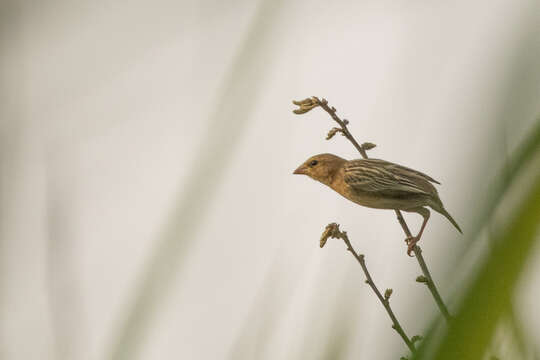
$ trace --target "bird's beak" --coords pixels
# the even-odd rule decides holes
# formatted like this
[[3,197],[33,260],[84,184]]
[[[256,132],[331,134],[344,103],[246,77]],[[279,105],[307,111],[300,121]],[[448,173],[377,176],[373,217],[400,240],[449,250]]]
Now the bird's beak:
[[306,174],[306,168],[304,164],[303,164],[297,168],[293,173],[294,174]]

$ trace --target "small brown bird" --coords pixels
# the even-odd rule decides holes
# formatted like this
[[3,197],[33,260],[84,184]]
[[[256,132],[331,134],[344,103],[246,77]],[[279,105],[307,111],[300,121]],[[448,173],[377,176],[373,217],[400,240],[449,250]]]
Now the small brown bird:
[[408,255],[412,251],[415,245],[420,239],[430,216],[430,211],[425,206],[429,207],[445,216],[457,229],[462,234],[460,227],[445,209],[439,197],[436,189],[431,183],[440,184],[436,180],[418,171],[386,161],[377,159],[370,159],[346,160],[332,154],[320,154],[311,157],[296,169],[293,173],[306,175],[328,186],[346,198],[360,205],[372,208],[400,210],[408,212],[415,212],[423,216],[424,220],[417,236],[408,238]]

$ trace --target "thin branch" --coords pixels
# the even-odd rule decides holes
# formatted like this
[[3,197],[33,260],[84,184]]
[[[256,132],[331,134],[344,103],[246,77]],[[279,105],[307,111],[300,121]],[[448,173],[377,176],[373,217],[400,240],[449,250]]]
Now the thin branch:
[[[303,114],[318,106],[325,110],[340,127],[332,129],[327,138],[328,139],[332,137],[339,132],[348,139],[359,152],[364,159],[368,158],[366,151],[376,146],[370,143],[364,143],[361,145],[357,142],[348,129],[348,120],[339,118],[336,114],[336,109],[329,106],[327,100],[313,96],[313,97],[305,99],[301,101],[292,101],[301,108],[293,110],[296,114]],[[415,245],[413,251],[423,273],[425,281],[419,281],[425,283],[430,291],[441,313],[447,322],[451,320],[451,316],[439,293],[437,288],[432,278],[426,263],[422,255],[422,251],[419,245]],[[413,237],[399,209],[395,211],[398,220],[407,238]]]
[[392,293],[392,289],[387,289],[383,296],[375,284],[368,270],[365,262],[365,258],[363,254],[358,254],[354,249],[350,241],[346,232],[339,230],[339,225],[335,223],[330,223],[326,228],[321,238],[321,247],[324,246],[328,238],[335,238],[342,239],[351,253],[359,263],[364,273],[366,278],[365,282],[369,285],[385,309],[392,322],[392,327],[401,337],[413,355],[416,353],[414,342],[420,340],[420,337],[416,336],[411,339],[409,339],[396,317],[390,305],[390,297]]
[[[425,283],[432,295],[440,311],[448,323],[451,319],[451,316],[435,284],[425,261],[422,254],[422,250],[419,245],[415,245],[413,249],[415,256],[424,275],[423,279],[426,279],[423,281],[419,281],[418,277],[416,281]],[[402,227],[404,232],[408,238],[412,236],[410,231],[400,211],[399,210],[395,210],[396,215],[398,220]]]

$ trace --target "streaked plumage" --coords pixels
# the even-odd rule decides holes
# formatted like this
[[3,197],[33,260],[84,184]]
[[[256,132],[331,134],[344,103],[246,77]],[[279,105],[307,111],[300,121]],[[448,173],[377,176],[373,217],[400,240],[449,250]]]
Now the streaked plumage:
[[362,206],[381,209],[392,209],[418,213],[424,217],[424,221],[418,235],[409,241],[409,253],[420,238],[430,215],[426,205],[443,215],[461,232],[459,226],[445,209],[439,197],[436,189],[432,183],[440,184],[436,180],[425,174],[409,168],[383,160],[373,159],[346,160],[332,154],[320,154],[310,158],[295,170],[294,174],[304,174],[330,187],[348,199]]

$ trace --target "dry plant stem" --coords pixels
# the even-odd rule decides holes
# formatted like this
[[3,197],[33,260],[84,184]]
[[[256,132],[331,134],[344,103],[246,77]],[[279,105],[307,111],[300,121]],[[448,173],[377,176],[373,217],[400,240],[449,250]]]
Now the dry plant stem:
[[[422,255],[422,249],[416,244],[413,249],[416,258],[424,275],[427,280],[426,283],[434,299],[442,314],[447,321],[451,321],[451,316],[438,291]],[[316,97],[312,97],[318,104],[318,105],[324,109],[341,128],[340,132],[348,139],[359,152],[364,159],[368,158],[366,151],[354,138],[347,127],[348,121],[340,119],[336,114],[336,108],[328,106],[328,102],[324,99],[321,100]],[[399,222],[402,227],[404,232],[408,238],[412,236],[410,231],[400,211],[399,210],[395,210]]]
[[[413,249],[415,256],[426,279],[426,284],[431,292],[434,299],[442,314],[447,321],[451,321],[451,316],[439,293],[437,288],[432,278],[426,263],[422,254],[422,250],[417,244]],[[412,237],[411,233],[400,211],[399,210],[395,210],[396,215],[398,220],[402,227],[407,237]]]
[[389,298],[385,298],[378,289],[375,284],[368,270],[365,262],[364,255],[360,255],[355,251],[350,242],[346,233],[347,232],[342,232],[340,237],[345,243],[348,249],[356,259],[359,263],[364,273],[366,278],[366,282],[372,289],[386,310],[393,324],[392,328],[399,334],[410,350],[413,355],[416,351],[415,347],[413,343],[406,334],[400,324],[392,310],[389,302]]
[[360,153],[363,158],[368,158],[367,154],[364,148],[357,142],[349,131],[347,127],[347,122],[339,118],[336,114],[336,109],[333,107],[329,107],[327,102],[324,98],[322,101],[315,97],[314,98],[318,103],[332,118],[335,121],[340,125],[342,134],[347,138]]

